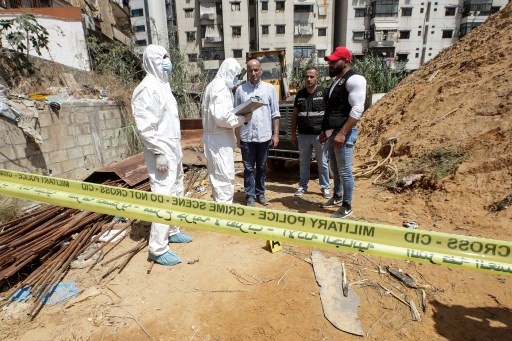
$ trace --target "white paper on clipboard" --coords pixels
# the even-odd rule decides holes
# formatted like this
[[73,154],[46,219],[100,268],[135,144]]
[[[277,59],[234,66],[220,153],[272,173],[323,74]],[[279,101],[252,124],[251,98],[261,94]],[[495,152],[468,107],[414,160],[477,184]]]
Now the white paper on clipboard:
[[253,111],[266,104],[265,102],[258,97],[251,97],[251,98],[234,108],[235,114],[238,115],[244,115]]

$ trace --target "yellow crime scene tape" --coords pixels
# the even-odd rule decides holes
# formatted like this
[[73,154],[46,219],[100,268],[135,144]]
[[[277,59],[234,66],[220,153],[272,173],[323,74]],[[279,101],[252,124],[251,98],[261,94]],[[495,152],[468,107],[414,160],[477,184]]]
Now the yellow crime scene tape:
[[190,228],[277,241],[332,248],[348,252],[361,252],[372,255],[468,269],[486,271],[498,274],[512,274],[512,242],[457,235],[432,231],[417,231],[388,225],[337,219],[306,214],[219,203],[205,200],[169,196],[142,191],[18,172],[0,169],[0,195],[16,197],[60,206],[147,221],[164,223]]

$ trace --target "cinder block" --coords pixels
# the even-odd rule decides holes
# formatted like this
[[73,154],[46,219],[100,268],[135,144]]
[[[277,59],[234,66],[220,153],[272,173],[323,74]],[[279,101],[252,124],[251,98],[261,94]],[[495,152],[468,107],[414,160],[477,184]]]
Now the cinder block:
[[88,114],[84,112],[75,112],[71,115],[69,115],[70,117],[70,121],[73,123],[71,124],[82,125],[87,124],[89,121],[89,114]]
[[43,143],[40,146],[41,151],[44,153],[49,153],[55,151],[56,146],[55,145],[52,140],[49,140],[43,139]]
[[62,136],[62,138],[59,138],[56,142],[57,145],[60,150],[72,148],[78,146],[78,142],[76,141],[75,136]]
[[17,159],[17,155],[12,145],[3,145],[1,146],[0,147],[0,159],[5,160],[9,160],[13,161]]
[[89,122],[88,122],[81,124],[77,125],[79,135],[80,134],[90,134],[91,130],[91,128]]
[[19,128],[16,127],[16,129],[13,129],[8,132],[9,138],[9,143],[13,145],[24,144],[26,143],[26,138],[24,135],[23,131]]
[[61,162],[60,165],[63,173],[66,173],[71,172],[79,168],[79,163],[77,159],[69,159],[71,160],[66,160]]
[[73,147],[75,148],[71,148],[67,149],[68,154],[68,158],[69,160],[77,158],[82,158],[84,157],[82,148],[80,147]]
[[93,137],[89,134],[81,134],[76,136],[77,140],[79,146],[91,145],[93,143],[92,138]]
[[59,116],[56,114],[48,112],[41,112],[38,117],[39,125],[42,127],[47,127],[51,126],[57,122],[59,121]]
[[49,159],[52,164],[62,162],[68,159],[67,149],[60,149],[49,153]]
[[91,144],[82,146],[81,145],[82,149],[83,155],[86,156],[94,155],[95,153],[95,149],[93,145]]

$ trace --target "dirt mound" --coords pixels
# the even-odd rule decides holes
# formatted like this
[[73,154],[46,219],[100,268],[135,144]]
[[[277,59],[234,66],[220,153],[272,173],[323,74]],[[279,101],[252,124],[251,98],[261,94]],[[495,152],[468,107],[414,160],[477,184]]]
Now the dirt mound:
[[[453,174],[440,176],[432,190],[423,197],[430,208],[430,213],[447,219],[451,224],[468,226],[477,234],[481,233],[478,227],[510,228],[512,211],[504,209],[491,214],[489,209],[512,194],[512,119],[512,12],[512,6],[510,2],[505,8],[491,17],[459,42],[446,49],[406,79],[366,112],[361,125],[357,154],[366,158],[377,153],[385,139],[395,137],[399,138],[392,155],[401,177],[414,170],[406,166],[416,160],[425,160],[426,155],[437,155],[442,163],[449,162],[452,155],[465,155],[453,168],[457,170]],[[510,230],[502,236],[511,238]]]

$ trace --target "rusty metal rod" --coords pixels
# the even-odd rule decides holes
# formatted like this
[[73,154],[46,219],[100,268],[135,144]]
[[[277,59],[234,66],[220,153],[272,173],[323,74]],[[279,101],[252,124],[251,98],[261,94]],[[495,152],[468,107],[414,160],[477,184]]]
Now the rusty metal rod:
[[24,222],[25,224],[27,220],[33,219],[35,215],[37,215],[46,210],[50,208],[48,208],[44,206],[39,207],[41,208],[36,209],[33,211],[24,213],[24,215],[16,219],[0,224],[0,236],[1,236],[11,231],[10,227],[15,228],[20,227],[19,223]]
[[145,243],[140,246],[137,250],[132,252],[122,264],[119,269],[118,273],[122,273],[121,272],[126,266],[129,262],[134,256],[148,245],[148,240],[145,240]]
[[[86,257],[84,257],[84,261],[88,259],[101,250],[102,248],[113,240],[120,234],[132,225],[133,221],[129,221],[131,222],[129,223],[110,238],[102,245],[92,253],[90,254]],[[117,243],[116,244],[117,246]]]
[[[52,277],[54,273],[60,269],[62,265],[78,245],[77,240],[82,234],[81,232],[77,238],[77,239],[71,241],[68,246],[64,248],[63,252],[56,258],[47,270],[46,270],[42,280],[40,281],[42,286]],[[74,216],[76,217],[67,223],[66,226],[72,226],[76,222],[81,221],[89,212],[82,212]],[[33,288],[33,292],[38,292],[39,286]]]
[[69,247],[74,251],[70,255],[61,265],[57,267],[53,277],[45,287],[39,292],[34,290],[34,293],[38,293],[37,299],[32,305],[30,310],[27,314],[31,316],[31,320],[35,317],[42,307],[42,301],[44,298],[54,285],[58,283],[62,276],[64,271],[65,271],[78,252],[80,251],[78,247],[85,237],[89,235],[88,231],[82,231],[77,239],[75,239],[75,243],[70,243]]
[[[36,301],[33,305],[29,314],[33,319],[37,314],[37,313],[42,306],[41,303],[44,297],[55,284],[60,280],[62,276],[64,271],[68,269],[69,265],[83,248],[82,247],[86,242],[93,234],[97,228],[98,228],[102,225],[97,222],[89,231],[85,230],[81,231],[76,239],[67,246],[72,250],[68,258],[64,260],[61,266],[58,267],[58,271],[54,274],[53,278],[50,282],[39,295]],[[80,217],[80,214],[76,215]]]
[[136,245],[136,246],[121,254],[107,261],[101,263],[102,266],[104,266],[124,256],[125,255],[135,251],[139,252],[138,251],[142,245],[147,241],[145,240],[143,240]]
[[36,225],[38,225],[43,221],[51,216],[55,214],[56,213],[49,211],[51,212],[47,212],[37,219],[35,219],[29,223],[28,224],[24,224],[22,228],[18,229],[11,234],[7,235],[9,236],[4,236],[0,241],[1,244],[6,244],[13,240],[15,240],[18,236],[23,235],[30,232]]

